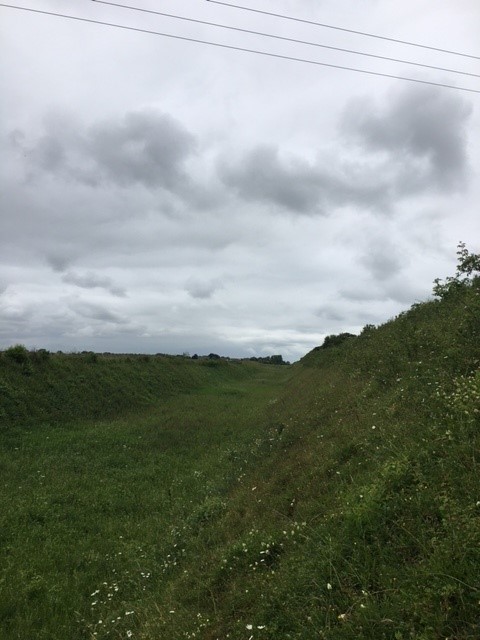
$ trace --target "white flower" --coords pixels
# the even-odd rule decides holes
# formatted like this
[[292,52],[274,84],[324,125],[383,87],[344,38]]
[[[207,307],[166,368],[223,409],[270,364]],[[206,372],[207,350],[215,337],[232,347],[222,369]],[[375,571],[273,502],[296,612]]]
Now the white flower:
[[253,625],[251,624],[247,624],[246,627],[247,630],[251,630],[253,629]]
[[332,590],[333,587],[332,587],[331,583],[327,583],[327,590]]

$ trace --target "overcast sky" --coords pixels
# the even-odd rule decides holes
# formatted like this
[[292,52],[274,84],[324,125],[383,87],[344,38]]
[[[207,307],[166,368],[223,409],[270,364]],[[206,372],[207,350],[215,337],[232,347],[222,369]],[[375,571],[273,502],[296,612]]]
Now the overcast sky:
[[[0,349],[19,342],[35,349],[218,354],[233,356],[281,354],[288,360],[295,361],[333,332],[359,332],[366,323],[380,324],[431,294],[433,279],[454,273],[457,242],[464,240],[471,251],[480,251],[480,94],[303,63],[0,7],[0,104],[1,186],[0,241]],[[479,56],[480,3],[476,0],[373,0],[334,2],[319,0],[237,0],[244,6]],[[397,63],[132,11],[89,0],[19,0],[17,5],[327,63],[480,90],[480,78]],[[125,4],[448,69],[480,74],[480,61],[240,10],[202,0],[125,0]]]

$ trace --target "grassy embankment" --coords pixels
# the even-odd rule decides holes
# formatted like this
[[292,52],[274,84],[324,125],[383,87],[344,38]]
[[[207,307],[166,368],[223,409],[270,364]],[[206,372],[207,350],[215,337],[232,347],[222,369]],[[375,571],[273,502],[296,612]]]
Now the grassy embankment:
[[[187,361],[177,365],[189,381],[180,394],[164,395],[143,408],[114,419],[59,420],[5,428],[2,433],[2,484],[0,570],[0,637],[22,639],[136,638],[146,640],[214,639],[381,640],[466,640],[480,637],[480,477],[479,469],[480,351],[480,297],[478,278],[466,286],[454,287],[439,300],[417,305],[391,322],[328,349],[316,349],[292,367],[223,363],[214,368]],[[18,380],[25,390],[25,403],[36,378],[48,375],[36,370]],[[71,379],[89,373],[72,365]],[[99,361],[106,373],[120,363]],[[10,385],[12,364],[0,373]],[[134,362],[131,369],[154,364]]]

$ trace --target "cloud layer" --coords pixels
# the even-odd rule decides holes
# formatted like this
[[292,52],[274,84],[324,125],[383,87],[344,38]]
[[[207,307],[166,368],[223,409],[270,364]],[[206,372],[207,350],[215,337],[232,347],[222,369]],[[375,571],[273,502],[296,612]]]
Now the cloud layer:
[[[144,39],[124,41],[125,35],[101,31],[91,37],[88,47],[77,46],[62,60],[33,15],[20,22],[10,15],[0,87],[9,98],[3,106],[0,145],[5,158],[0,177],[3,207],[0,219],[0,348],[19,341],[34,347],[123,351],[222,353],[229,355],[281,354],[294,361],[332,332],[359,331],[364,324],[381,322],[428,295],[433,279],[452,272],[457,241],[479,237],[479,120],[471,100],[459,91],[360,77],[248,57]],[[431,9],[409,1],[395,10],[399,21],[414,11],[419,24],[429,25]],[[388,11],[369,0],[369,11],[385,29],[394,24]],[[78,25],[59,26],[58,38],[80,43]],[[442,2],[438,19],[452,25],[459,15]],[[318,19],[319,4],[311,2],[297,9],[307,19]],[[33,44],[27,52],[15,36],[21,31]],[[31,72],[27,83],[20,66],[8,63],[20,58]],[[331,22],[346,20],[333,6],[328,9]],[[217,13],[220,8],[191,6],[189,11]],[[353,8],[360,29],[365,12]],[[470,26],[457,21],[457,27],[469,32]],[[319,37],[302,30],[298,37]]]

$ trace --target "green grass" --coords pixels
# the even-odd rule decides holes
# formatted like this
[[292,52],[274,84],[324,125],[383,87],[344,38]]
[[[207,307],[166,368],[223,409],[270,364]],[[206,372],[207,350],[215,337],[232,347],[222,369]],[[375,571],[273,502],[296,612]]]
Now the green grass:
[[[0,638],[27,639],[245,640],[408,640],[472,640],[480,637],[480,295],[478,279],[440,300],[417,305],[396,319],[331,348],[314,350],[292,368],[220,361],[208,364],[184,359],[99,358],[93,363],[83,356],[57,356],[23,371],[25,363],[0,359],[4,387],[4,426],[1,432],[0,577]],[[72,397],[75,388],[83,390],[82,400]],[[62,411],[51,398],[62,398]]]
[[226,509],[227,494],[252,457],[251,446],[264,421],[264,411],[288,369],[251,365],[223,365],[223,379],[218,381],[218,368],[196,365],[202,375],[215,379],[195,392],[163,398],[157,405],[123,418],[25,426],[4,431],[0,459],[2,486],[0,513],[0,590],[0,638],[67,638],[124,637],[155,611],[157,598],[165,597],[171,577],[179,564],[198,552],[194,539],[205,523],[210,523]]

